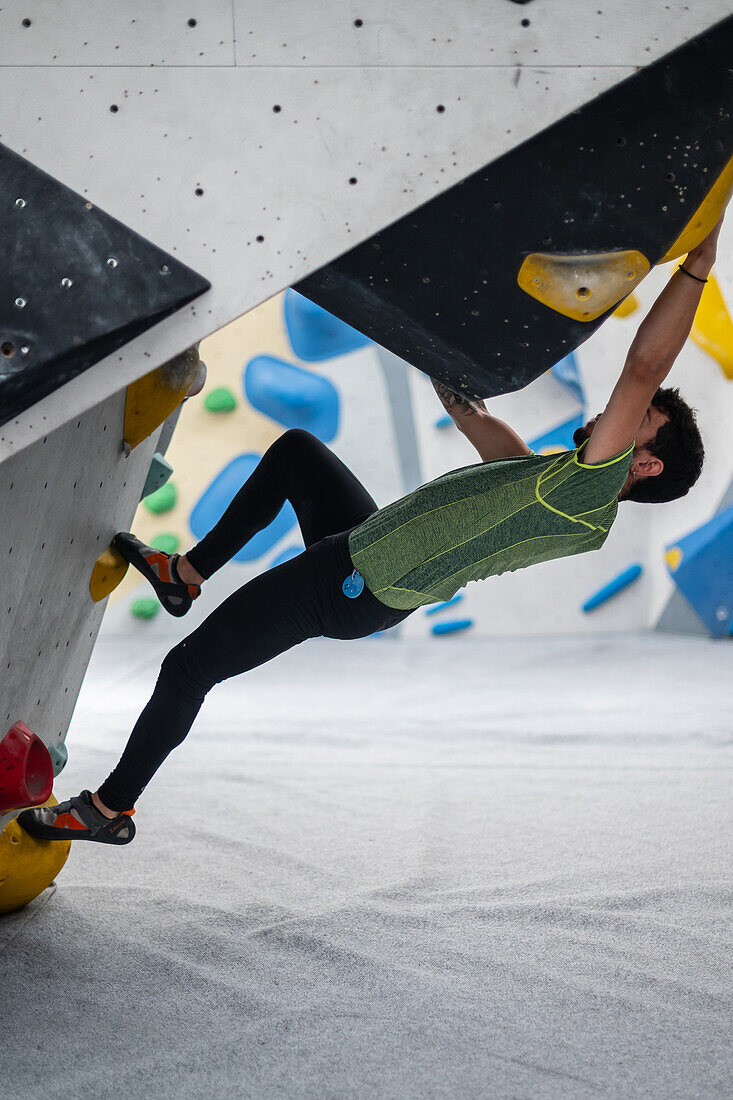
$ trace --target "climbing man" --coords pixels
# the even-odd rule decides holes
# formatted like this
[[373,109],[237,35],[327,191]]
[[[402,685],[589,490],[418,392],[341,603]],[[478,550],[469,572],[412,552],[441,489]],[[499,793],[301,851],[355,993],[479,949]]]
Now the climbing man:
[[694,415],[675,389],[660,388],[688,336],[706,278],[715,259],[720,222],[679,267],[641,324],[605,410],[576,433],[574,451],[546,456],[535,455],[509,426],[490,414],[482,401],[471,400],[436,382],[436,392],[459,428],[478,451],[481,462],[446,473],[380,510],[357,478],[318,439],[301,430],[286,431],[268,450],[212,531],[187,554],[170,556],[142,544],[129,533],[116,536],[118,550],[150,581],[161,603],[172,615],[185,615],[206,580],[276,516],[287,499],[294,507],[306,547],[299,556],[254,578],[228,598],[164,659],[153,695],[137,721],[119,763],[94,794],[87,790],[60,805],[24,810],[17,819],[30,834],[47,839],[82,839],[115,844],[127,844],[136,833],[131,817],[137,799],[167,756],[187,735],[208,691],[216,684],[259,665],[311,637],[359,638],[398,624],[419,606],[449,599],[469,581],[602,547],[621,501],[667,501],[685,495],[701,474],[704,450]]

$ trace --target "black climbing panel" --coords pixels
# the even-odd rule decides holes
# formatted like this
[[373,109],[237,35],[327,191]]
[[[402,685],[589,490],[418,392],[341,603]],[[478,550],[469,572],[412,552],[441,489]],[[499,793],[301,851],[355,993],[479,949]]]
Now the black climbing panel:
[[4,423],[210,288],[208,281],[17,154],[0,144],[0,239],[3,253],[0,268],[0,424]]
[[517,283],[518,272],[529,253],[592,254],[637,249],[654,265],[666,254],[733,155],[733,15],[595,99],[297,284],[298,291],[423,371],[466,393],[483,397],[522,388],[589,337],[612,309],[592,321],[570,319],[524,292]]

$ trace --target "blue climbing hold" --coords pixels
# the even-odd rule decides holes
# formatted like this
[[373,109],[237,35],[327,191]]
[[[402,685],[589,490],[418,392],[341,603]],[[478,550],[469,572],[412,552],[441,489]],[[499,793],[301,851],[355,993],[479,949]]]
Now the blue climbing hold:
[[284,298],[284,316],[285,326],[295,355],[306,361],[317,362],[343,355],[368,345],[370,340],[350,326],[292,289],[287,289]]
[[726,637],[733,629],[733,505],[717,514],[708,522],[681,539],[673,546],[667,548],[665,556],[675,584],[713,636]]
[[454,605],[463,599],[463,593],[459,593],[450,599],[450,600],[426,607],[424,614],[430,616],[442,611]]
[[[231,461],[215,478],[201,496],[192,511],[189,521],[190,530],[199,541],[215,526],[235,496],[257,467],[261,456],[254,454],[243,454]],[[232,559],[238,562],[254,561],[269,551],[290,531],[297,521],[291,504],[287,501],[276,517],[266,528],[254,535],[244,547]]]
[[342,592],[350,599],[356,599],[363,592],[365,585],[362,575],[355,569],[352,573],[345,578],[342,584]]
[[563,386],[574,396],[581,406],[585,406],[585,395],[577,363],[574,354],[570,353],[551,368],[552,373]]
[[294,546],[292,547],[288,547],[275,557],[271,563],[269,568],[274,568],[289,561],[298,556],[303,552],[304,548],[303,546]]
[[141,496],[141,500],[146,498],[151,495],[167,483],[173,473],[173,468],[163,455],[157,452],[153,456],[144,487]]
[[587,613],[603,604],[636,581],[642,575],[643,567],[636,562],[611,580],[586,600],[582,607],[582,611]]
[[575,446],[573,435],[576,430],[584,425],[585,421],[583,413],[580,413],[543,434],[528,442],[529,449],[538,454],[554,450],[572,450]]
[[473,619],[464,619],[452,621],[437,623],[431,627],[431,632],[435,635],[441,635],[453,633],[465,630],[473,626]]
[[252,359],[247,366],[244,375],[244,393],[253,407],[288,428],[304,428],[325,442],[330,442],[337,434],[339,422],[339,393],[330,381],[310,371],[269,356],[259,356]]
[[450,415],[446,415],[442,416],[435,420],[434,427],[438,429],[443,429],[449,426],[454,423]]

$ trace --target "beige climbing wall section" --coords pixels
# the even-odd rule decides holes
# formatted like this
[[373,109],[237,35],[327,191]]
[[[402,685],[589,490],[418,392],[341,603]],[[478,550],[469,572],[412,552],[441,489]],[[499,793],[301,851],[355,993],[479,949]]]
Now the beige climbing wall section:
[[[328,445],[353,469],[381,505],[403,492],[404,481],[394,413],[412,417],[406,373],[413,370],[398,363],[392,369],[405,375],[402,391],[388,390],[378,351],[373,345],[320,362],[300,361],[290,343],[283,317],[284,297],[281,293],[201,342],[200,356],[207,366],[207,381],[203,392],[185,402],[166,456],[174,471],[169,483],[177,489],[174,508],[154,515],[144,502],[140,503],[131,530],[146,543],[154,543],[161,534],[177,536],[182,552],[196,541],[189,528],[190,513],[206,489],[233,458],[243,454],[262,454],[285,429],[283,425],[253,408],[244,395],[243,378],[248,363],[256,356],[266,355],[330,381],[339,394],[339,430]],[[154,624],[129,622],[136,600],[148,598],[153,594],[138,573],[131,569],[111,597],[112,612],[105,627],[111,631],[146,630],[188,633],[214,605],[214,592],[220,598],[269,566],[277,553],[302,541],[296,527],[257,561],[246,563],[235,562],[206,587],[206,598],[199,601],[184,620],[175,620],[156,608]],[[211,412],[206,405],[207,396],[220,387],[229,388],[237,403],[231,412]]]
[[[142,502],[136,511],[132,530],[146,543],[163,533],[178,535],[183,551],[194,542],[188,527],[188,518],[201,493],[234,456],[244,452],[262,453],[283,431],[283,427],[254,410],[243,398],[242,371],[248,359],[266,349],[267,353],[288,358],[290,349],[282,323],[282,296],[278,295],[204,340],[198,350],[207,367],[207,383],[201,394],[185,402],[166,456],[174,471],[171,480],[178,492],[175,507],[166,513],[152,514]],[[147,595],[148,589],[139,574],[131,569],[111,598],[111,603],[128,602],[133,595]],[[205,397],[218,387],[228,387],[236,397],[236,407],[232,412],[212,413],[205,408]]]

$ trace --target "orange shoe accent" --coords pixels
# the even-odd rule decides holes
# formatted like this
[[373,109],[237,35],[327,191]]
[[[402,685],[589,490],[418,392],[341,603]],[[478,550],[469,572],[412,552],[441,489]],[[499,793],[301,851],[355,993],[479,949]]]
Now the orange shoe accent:
[[56,819],[54,827],[61,826],[78,830],[87,830],[87,826],[77,820],[70,811],[60,815]]
[[162,552],[155,553],[147,558],[148,564],[154,564],[158,566],[158,573],[160,580],[166,583],[174,583],[169,566],[169,556]]
[[122,811],[121,813],[126,816],[131,816],[131,817],[135,814],[135,810],[133,807],[133,809],[126,811]]
[[187,586],[190,597],[195,600],[200,595],[200,589],[198,585],[190,584]]

